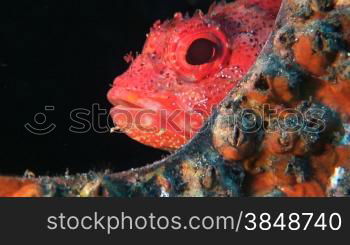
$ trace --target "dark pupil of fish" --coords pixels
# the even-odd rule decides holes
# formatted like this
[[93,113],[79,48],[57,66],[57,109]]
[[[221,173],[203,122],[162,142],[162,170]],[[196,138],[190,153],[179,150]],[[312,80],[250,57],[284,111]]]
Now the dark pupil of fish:
[[186,55],[186,60],[188,64],[193,65],[202,65],[210,62],[214,60],[217,52],[218,48],[217,44],[207,39],[200,38],[202,39],[198,39],[193,42],[192,43],[189,48]]

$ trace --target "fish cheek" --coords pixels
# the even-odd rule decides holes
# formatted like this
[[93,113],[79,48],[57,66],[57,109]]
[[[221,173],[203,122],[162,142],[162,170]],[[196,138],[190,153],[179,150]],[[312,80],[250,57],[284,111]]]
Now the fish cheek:
[[234,41],[233,45],[233,49],[230,61],[230,67],[236,67],[240,69],[243,74],[245,74],[255,62],[261,50],[261,45],[258,40],[254,35],[243,33],[245,34],[240,34]]

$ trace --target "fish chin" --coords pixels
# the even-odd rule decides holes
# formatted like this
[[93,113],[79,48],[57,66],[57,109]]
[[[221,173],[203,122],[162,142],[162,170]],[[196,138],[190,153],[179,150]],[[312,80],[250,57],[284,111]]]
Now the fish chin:
[[122,105],[118,105],[113,107],[110,113],[117,130],[126,134],[131,138],[141,143],[152,147],[171,151],[179,148],[186,143],[191,136],[191,132],[186,131],[184,126],[185,122],[181,118],[181,113],[174,116],[170,115],[170,112],[166,110],[158,110],[156,111],[148,109],[128,107]]
[[205,118],[199,113],[188,107],[184,108],[182,99],[166,92],[155,94],[150,94],[116,88],[112,88],[108,95],[108,99],[114,106],[110,112],[111,118],[116,126],[112,131],[120,131],[126,134],[133,139],[147,145],[157,148],[169,150],[174,150],[179,148],[195,135],[202,125]]

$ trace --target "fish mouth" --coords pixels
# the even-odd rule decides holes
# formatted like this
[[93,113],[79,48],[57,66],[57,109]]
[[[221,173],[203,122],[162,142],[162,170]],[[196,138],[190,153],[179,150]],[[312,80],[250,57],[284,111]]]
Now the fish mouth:
[[131,102],[124,99],[117,99],[113,100],[113,101],[112,105],[117,108],[134,109],[141,109],[144,107],[139,106],[134,103]]
[[113,106],[110,112],[112,118],[115,125],[123,132],[128,133],[131,129],[133,130],[137,129],[139,131],[143,130],[149,132],[149,127],[153,130],[162,128],[161,121],[165,119],[165,115],[175,108],[169,108],[166,103],[166,101],[162,101],[158,99],[154,96],[149,95],[145,93],[132,91],[118,88],[112,88],[107,95],[108,99]]
[[137,110],[142,109],[156,111],[163,109],[165,110],[167,109],[166,105],[162,105],[164,101],[160,101],[157,97],[152,98],[152,96],[145,93],[128,90],[117,88],[112,88],[109,92],[107,96],[107,97],[109,101],[114,107],[115,108],[121,108],[131,110]]
[[[108,95],[108,99],[113,106],[110,111],[110,115],[116,127],[113,131],[121,131],[130,137],[142,143],[156,148],[169,149],[176,149],[183,145],[187,140],[193,137],[197,130],[193,130],[192,121],[186,121],[186,117],[191,117],[190,113],[179,106],[176,96],[161,94],[154,95],[117,88],[112,88]],[[202,118],[193,120],[199,123],[197,125],[202,125]]]
[[145,107],[141,105],[137,102],[139,97],[136,93],[121,90],[117,90],[113,88],[108,92],[107,97],[108,101],[114,106],[112,110],[115,108],[134,109],[141,109]]
[[[155,118],[155,114],[158,114],[154,110],[150,110],[142,101],[143,100],[142,96],[138,93],[121,89],[112,88],[109,92],[107,96],[108,100],[113,106],[110,111],[110,115],[116,127],[114,128],[128,134],[132,131],[140,131],[141,127],[143,131],[149,131],[150,126],[154,125]],[[147,117],[148,125],[142,124],[141,119],[147,111],[148,113]]]

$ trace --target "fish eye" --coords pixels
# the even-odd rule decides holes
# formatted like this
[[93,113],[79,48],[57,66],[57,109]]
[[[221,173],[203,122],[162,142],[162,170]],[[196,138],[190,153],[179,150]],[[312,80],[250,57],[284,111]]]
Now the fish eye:
[[213,26],[209,27],[202,23],[204,25],[188,32],[189,27],[181,32],[177,31],[168,41],[168,45],[166,47],[166,60],[171,66],[175,72],[185,80],[190,82],[199,81],[219,71],[228,61],[232,50],[229,47],[229,41],[224,32],[223,32],[217,27]]
[[199,38],[191,43],[186,53],[186,62],[191,65],[201,65],[212,62],[216,57],[218,53],[219,49],[219,46],[214,42],[208,39],[203,38]]

